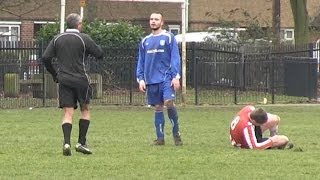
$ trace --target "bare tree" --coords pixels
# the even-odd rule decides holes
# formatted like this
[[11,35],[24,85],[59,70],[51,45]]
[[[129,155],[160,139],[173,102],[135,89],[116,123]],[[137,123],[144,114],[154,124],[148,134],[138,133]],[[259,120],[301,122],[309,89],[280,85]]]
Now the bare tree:
[[294,30],[295,34],[294,35],[296,44],[304,44],[309,42],[309,18],[307,8],[307,0],[290,0],[292,10],[293,14],[294,22]]
[[54,2],[56,0],[0,0],[0,12],[5,12],[14,16],[21,17],[31,12],[35,11],[48,3]]
[[280,0],[273,0],[272,10],[273,8],[272,15],[272,22],[273,36],[274,36],[273,40],[273,44],[275,45],[279,45],[280,41],[280,32],[281,14],[280,9],[281,4]]

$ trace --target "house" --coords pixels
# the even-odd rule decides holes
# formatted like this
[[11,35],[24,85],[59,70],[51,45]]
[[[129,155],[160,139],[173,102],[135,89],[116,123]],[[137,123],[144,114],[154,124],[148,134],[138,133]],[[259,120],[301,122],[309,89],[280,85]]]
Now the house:
[[[265,27],[272,27],[272,0],[247,0],[243,1],[235,0],[189,0],[188,13],[188,31],[205,31],[209,28],[215,26],[219,26],[219,21],[234,21],[239,23],[242,27],[246,27],[249,22],[253,20],[258,20],[261,25]],[[29,41],[33,39],[36,33],[44,23],[55,22],[59,20],[60,12],[60,0],[29,0],[24,3],[18,3],[22,0],[7,0],[0,4],[0,41],[14,41],[18,40],[25,41]],[[181,27],[181,5],[177,3],[139,2],[112,2],[105,0],[87,0],[84,9],[84,18],[90,21],[96,18],[112,22],[120,20],[127,20],[134,24],[140,24],[148,30],[148,21],[150,13],[155,12],[162,12],[164,16],[166,28],[176,34],[180,33]],[[293,28],[294,26],[290,4],[290,0],[281,0],[281,31],[284,39],[292,40],[294,33]],[[312,26],[320,27],[320,0],[308,0],[307,3],[308,12],[310,16]],[[66,0],[66,14],[74,12],[80,13],[80,1],[83,2],[85,0]]]
[[[235,0],[190,0],[189,23],[190,30],[199,31],[206,29],[212,26],[217,26],[220,19],[226,21],[234,21],[238,23],[243,27],[246,27],[249,22],[253,20],[258,20],[261,26],[266,27],[272,27],[272,0],[247,0],[243,1]],[[293,40],[294,36],[294,24],[290,2],[290,0],[281,0],[280,10],[281,14],[281,23],[280,25],[282,38],[288,40]],[[307,0],[307,9],[313,26],[320,26],[320,21],[316,24],[314,23],[315,17],[320,16],[320,0]]]

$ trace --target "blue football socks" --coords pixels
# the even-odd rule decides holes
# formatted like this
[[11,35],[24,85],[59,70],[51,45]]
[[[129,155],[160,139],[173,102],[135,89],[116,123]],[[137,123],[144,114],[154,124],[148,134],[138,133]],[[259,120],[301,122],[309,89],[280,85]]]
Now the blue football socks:
[[172,124],[172,130],[173,136],[177,135],[179,132],[178,116],[177,112],[176,107],[168,107],[167,110],[169,119]]
[[154,121],[157,137],[159,139],[163,139],[164,137],[164,126],[165,122],[164,119],[164,115],[163,111],[155,111],[155,117]]

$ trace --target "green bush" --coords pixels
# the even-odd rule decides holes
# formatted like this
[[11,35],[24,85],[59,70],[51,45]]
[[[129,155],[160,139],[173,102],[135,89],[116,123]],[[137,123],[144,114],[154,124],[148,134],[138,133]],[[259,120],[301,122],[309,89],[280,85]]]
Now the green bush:
[[[91,36],[93,40],[94,40],[100,45],[105,48],[113,48],[128,47],[135,48],[138,44],[144,34],[144,32],[141,26],[132,25],[128,22],[120,21],[116,23],[107,23],[106,21],[97,20],[88,23],[84,21],[82,27],[82,32],[87,34]],[[55,35],[59,33],[60,22],[53,24],[47,24],[42,27],[37,34],[36,38],[39,42],[42,41],[47,42],[51,40]]]
[[128,22],[118,21],[120,22],[114,23],[108,23],[104,21],[99,21],[97,20],[87,24],[83,27],[83,32],[89,34],[97,43],[106,48],[115,47],[128,47],[132,48],[136,47],[139,42],[141,39],[144,33],[141,26],[133,25],[132,25]]
[[36,36],[36,40],[39,42],[43,41],[45,42],[49,42],[55,35],[59,33],[60,29],[60,23],[58,22],[54,23],[50,23],[46,24],[40,28],[41,29],[37,32]]

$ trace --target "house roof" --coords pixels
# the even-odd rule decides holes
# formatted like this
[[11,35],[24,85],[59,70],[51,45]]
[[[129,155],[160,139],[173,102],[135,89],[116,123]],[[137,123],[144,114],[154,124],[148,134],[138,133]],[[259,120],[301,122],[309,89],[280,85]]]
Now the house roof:
[[156,12],[161,12],[163,15],[165,20],[170,21],[181,21],[181,5],[178,3],[160,3],[146,2],[142,3],[140,2],[136,3],[128,2],[103,2],[98,0],[96,3],[97,11],[97,17],[102,18],[116,20],[122,19],[129,20],[137,20],[146,19],[148,20],[151,13]]
[[[146,19],[148,20],[151,13],[154,12],[161,12],[164,16],[166,20],[171,21],[181,21],[181,5],[178,3],[159,3],[147,2],[143,3],[139,2],[108,2],[101,0],[91,0],[89,4],[84,8],[84,12],[85,16],[90,13],[93,14],[100,19],[115,20],[123,19],[127,20]],[[7,7],[5,11],[1,10],[0,20],[17,20],[21,19],[26,20],[50,20],[59,19],[60,15],[60,7],[61,9],[60,1],[56,0],[31,0],[31,2],[23,5],[11,7]],[[66,0],[66,15],[73,12],[80,13],[80,0]],[[38,6],[40,8],[34,8]]]
[[[200,22],[206,22],[213,21],[218,22],[219,20],[228,21],[236,21],[242,24],[249,19],[254,18],[262,22],[267,20],[267,22],[271,21],[271,16],[266,16],[266,14],[271,14],[272,8],[272,4],[263,0],[248,0],[244,1],[234,0],[217,0],[212,3],[214,1],[206,0],[197,0],[197,5],[192,5],[192,8],[190,8],[190,13],[189,17],[191,21]],[[195,0],[191,0],[190,4],[196,1]]]
[[[58,19],[60,15],[60,1],[56,0],[30,0],[30,2],[28,3],[24,3],[16,4],[11,6],[7,4],[1,4],[1,12],[0,19],[3,20],[37,20],[35,21],[44,20],[51,20]],[[69,12],[73,11],[75,7],[73,6],[68,6],[67,12],[68,11]],[[71,0],[66,0],[66,4],[70,4]],[[14,0],[11,0],[12,4],[14,4]]]
[[[243,1],[237,0],[214,0],[216,1],[208,0],[188,0],[193,8],[190,8],[189,17],[190,18],[189,22],[217,22],[220,20],[231,21],[235,21],[245,26],[249,22],[253,20],[258,20],[262,26],[272,26],[272,0],[247,0]],[[281,12],[281,27],[293,27],[294,23],[291,9],[290,0],[281,0],[280,10]],[[308,0],[307,5],[308,13],[311,18],[315,17],[320,11],[320,0]]]
[[[247,0],[243,1],[239,0],[189,0],[189,23],[197,23],[201,22],[208,23],[216,23],[220,19],[227,21],[231,21],[233,20],[239,22],[245,26],[250,20],[255,19],[259,21],[262,26],[271,26],[272,22],[272,0]],[[89,16],[96,17],[100,19],[113,20],[117,20],[122,19],[131,21],[136,20],[140,20],[147,21],[151,12],[162,12],[164,16],[165,21],[177,22],[181,22],[181,6],[179,3],[139,2],[107,2],[103,0],[87,0],[87,5],[84,9],[84,13],[85,17]],[[30,0],[30,3],[19,5],[21,6],[7,7],[4,11],[0,4],[0,21],[17,20],[35,20],[37,21],[58,20],[60,15],[60,0]],[[290,0],[281,0],[281,27],[294,27],[290,3]],[[319,22],[320,2],[319,0],[308,0],[307,3],[308,12],[314,23]],[[80,13],[80,0],[66,0],[66,14],[73,12]],[[15,2],[11,0],[7,2]]]

